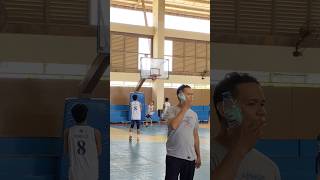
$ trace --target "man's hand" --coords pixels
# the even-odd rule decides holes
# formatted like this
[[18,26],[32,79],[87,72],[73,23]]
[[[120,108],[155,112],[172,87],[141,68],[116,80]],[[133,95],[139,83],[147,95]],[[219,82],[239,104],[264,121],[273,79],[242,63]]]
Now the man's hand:
[[198,156],[195,162],[195,166],[197,169],[200,168],[201,164],[201,158],[199,157]]
[[240,135],[239,137],[234,144],[234,147],[230,148],[233,149],[233,148],[238,151],[239,151],[240,154],[244,156],[247,153],[254,147],[258,139],[261,137],[262,129],[266,124],[266,122],[264,121],[251,121],[250,123],[244,120],[240,127]]

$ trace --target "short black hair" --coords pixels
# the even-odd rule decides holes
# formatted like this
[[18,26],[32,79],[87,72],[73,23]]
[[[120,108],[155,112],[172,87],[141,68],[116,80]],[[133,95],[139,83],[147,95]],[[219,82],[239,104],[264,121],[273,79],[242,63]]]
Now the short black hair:
[[165,102],[168,102],[169,100],[170,99],[166,97],[165,100]]
[[138,97],[135,93],[132,97],[134,101],[136,101]]
[[88,109],[86,105],[82,104],[77,104],[73,106],[71,110],[72,115],[74,119],[77,123],[81,123],[85,121],[87,116]]
[[176,93],[177,95],[181,92],[179,91],[182,91],[186,88],[192,88],[188,85],[183,84],[179,87],[178,88]]
[[230,91],[233,97],[237,97],[237,94],[236,89],[239,84],[248,83],[256,83],[260,85],[260,84],[257,79],[251,76],[247,73],[243,73],[233,72],[227,74],[226,74],[223,80],[222,80],[216,85],[214,89],[213,100],[214,106],[215,108],[219,119],[222,124],[227,123],[225,122],[221,122],[221,116],[217,108],[217,104],[220,102],[222,102],[223,98],[222,93]]

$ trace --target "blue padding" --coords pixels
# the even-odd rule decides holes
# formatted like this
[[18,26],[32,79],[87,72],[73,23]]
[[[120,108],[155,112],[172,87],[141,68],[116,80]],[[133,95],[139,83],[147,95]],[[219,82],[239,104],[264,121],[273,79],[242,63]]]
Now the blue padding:
[[111,105],[110,111],[129,111],[129,106],[127,105]]
[[58,158],[54,157],[29,157],[19,156],[15,156],[13,157],[1,157],[0,160],[0,172],[3,173],[9,173],[13,174],[17,173],[22,174],[34,175],[49,174],[53,174],[57,172]]
[[203,106],[193,106],[190,108],[194,111],[203,111]]
[[200,120],[200,122],[209,122],[209,120],[207,119],[203,120]]
[[116,117],[114,118],[121,117],[126,117],[127,119],[128,115],[128,111],[111,111],[110,114],[111,118]]
[[269,157],[281,157],[283,158],[288,157],[292,157],[294,158],[299,156],[299,140],[259,140],[256,145],[256,149],[257,149],[268,156]]
[[305,172],[309,172],[310,174],[315,173],[315,158],[301,158],[300,157],[299,162],[301,165],[300,170],[304,171]]
[[301,157],[313,157],[315,158],[317,151],[317,144],[316,140],[300,140],[300,147]]
[[117,123],[124,122],[128,121],[128,111],[111,111],[110,114],[110,122],[113,123]]
[[281,180],[314,180],[316,179],[316,175],[314,174],[307,173],[302,171],[303,172],[299,171],[293,171],[291,172],[281,172]]
[[203,106],[203,110],[206,111],[210,111],[210,107],[208,106]]
[[282,160],[278,159],[274,159],[274,160],[278,165],[281,173],[282,179],[291,180],[308,180],[315,179],[316,176],[314,166],[314,161],[313,161],[310,159],[299,159],[301,160],[293,159],[289,160],[283,159]]
[[208,121],[209,117],[209,113],[206,111],[195,111],[197,114],[199,121]]
[[160,121],[160,119],[158,115],[159,114],[155,112],[152,116],[152,121],[156,121],[156,122]]
[[273,159],[274,163],[276,163],[279,168],[280,172],[296,171],[300,169],[298,168],[302,166],[299,165],[299,159],[297,158],[285,158],[279,157],[281,158],[272,158],[272,161]]
[[292,172],[296,171],[307,172],[310,174],[314,173],[315,171],[315,164],[314,159],[310,158],[303,159],[295,158],[272,158],[272,159],[278,166],[281,172]]
[[114,123],[121,123],[129,121],[128,120],[128,118],[123,117],[120,117],[116,118],[111,119],[111,121],[109,122]]
[[21,155],[42,155],[55,156],[59,156],[60,143],[61,144],[62,143],[61,139],[57,138],[0,138],[0,154],[3,155],[16,155],[14,154]]
[[56,180],[57,178],[56,176],[51,174],[38,176],[28,175],[22,175],[18,173],[14,174],[0,174],[0,179],[3,180]]
[[198,118],[200,121],[207,120],[210,118],[207,116],[198,116]]

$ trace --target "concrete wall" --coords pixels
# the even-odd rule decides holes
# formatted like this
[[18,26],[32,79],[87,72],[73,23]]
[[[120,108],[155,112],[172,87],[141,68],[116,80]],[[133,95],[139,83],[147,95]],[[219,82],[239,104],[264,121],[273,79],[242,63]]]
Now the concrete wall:
[[302,57],[293,57],[292,52],[294,51],[294,47],[266,46],[251,45],[233,44],[228,44],[212,43],[210,47],[211,49],[211,69],[217,69],[234,70],[241,71],[239,70],[252,71],[275,72],[283,72],[306,73],[320,73],[320,63],[319,59],[320,55],[320,48],[314,48],[306,49]]
[[96,42],[95,37],[76,37],[62,36],[40,35],[16,34],[0,34],[0,60],[3,61],[28,62],[58,63],[71,64],[90,64],[95,57],[96,53]]

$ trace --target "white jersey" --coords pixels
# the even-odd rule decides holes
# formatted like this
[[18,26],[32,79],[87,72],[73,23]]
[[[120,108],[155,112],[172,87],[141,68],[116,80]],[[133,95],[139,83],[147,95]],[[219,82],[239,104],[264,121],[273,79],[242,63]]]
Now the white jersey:
[[132,101],[131,104],[131,120],[141,120],[141,103],[138,101]]
[[165,102],[164,105],[163,115],[164,114],[166,114],[168,110],[171,105],[169,102]]
[[69,134],[68,138],[69,144],[68,143],[70,159],[69,180],[98,180],[99,174],[99,163],[94,128],[84,125],[75,125],[69,129]]

